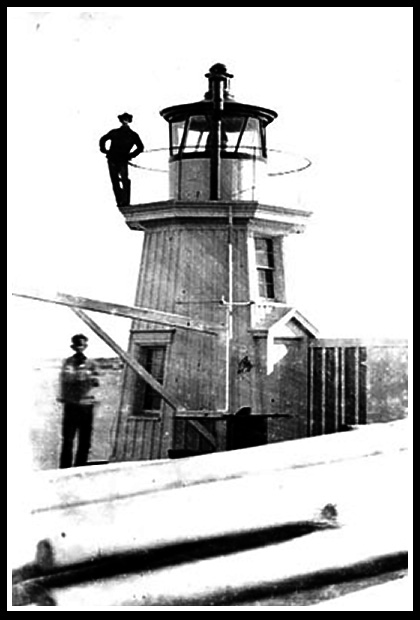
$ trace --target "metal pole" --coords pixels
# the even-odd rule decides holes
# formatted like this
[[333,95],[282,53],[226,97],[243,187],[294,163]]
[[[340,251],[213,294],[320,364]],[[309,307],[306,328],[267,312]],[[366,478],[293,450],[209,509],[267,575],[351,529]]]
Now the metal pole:
[[211,137],[210,141],[211,145],[210,158],[210,200],[220,200],[220,156],[221,134],[221,113],[223,109],[223,87],[224,81],[222,76],[216,74],[212,76],[212,80],[213,114],[211,126]]
[[[221,132],[221,125],[222,113],[224,105],[224,90],[229,74],[226,73],[226,68],[222,65],[214,65],[208,74],[210,91],[212,96],[213,108],[213,112],[210,130],[210,200],[220,200],[221,161],[220,150],[222,137]],[[233,260],[232,237],[232,204],[229,202],[228,243],[228,300],[226,310],[226,339],[225,362],[225,410],[228,414],[230,407],[230,345],[232,337],[232,291],[233,273],[232,264]]]
[[227,332],[226,337],[226,363],[225,406],[225,410],[229,412],[230,404],[230,364],[231,342],[233,334],[233,318],[232,314],[233,292],[233,214],[232,203],[229,201],[228,222],[228,296],[226,310],[226,328]]

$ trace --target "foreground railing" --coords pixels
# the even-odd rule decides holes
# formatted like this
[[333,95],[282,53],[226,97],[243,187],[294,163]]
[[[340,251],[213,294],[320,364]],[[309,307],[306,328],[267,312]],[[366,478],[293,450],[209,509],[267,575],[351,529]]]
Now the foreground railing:
[[[266,165],[261,169],[261,160],[257,155],[258,149],[250,146],[243,149],[242,155],[249,164],[245,172],[241,173],[242,178],[237,190],[232,192],[232,200],[237,201],[255,200],[292,207],[303,207],[305,200],[302,195],[303,184],[298,173],[310,168],[312,162],[307,158],[276,148],[268,149]],[[131,180],[131,198],[130,203],[133,205],[166,200],[172,198],[181,199],[181,189],[170,196],[169,165],[169,148],[160,147],[147,150],[129,164],[129,172]],[[187,151],[185,157],[177,159],[178,169],[178,183],[182,184],[184,166],[193,160],[192,156],[202,156],[206,153],[204,147]],[[226,153],[227,160],[236,154],[229,149]],[[207,162],[210,167],[210,160],[202,159]]]

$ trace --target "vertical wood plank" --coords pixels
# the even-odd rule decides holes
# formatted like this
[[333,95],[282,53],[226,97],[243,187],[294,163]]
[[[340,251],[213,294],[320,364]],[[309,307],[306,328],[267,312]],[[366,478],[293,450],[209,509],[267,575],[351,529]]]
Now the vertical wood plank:
[[149,458],[152,459],[154,458],[155,446],[155,437],[156,421],[151,419],[150,421],[149,419],[150,431],[150,454]]
[[166,287],[166,282],[164,276],[163,278],[166,258],[166,249],[164,234],[161,230],[155,230],[153,232],[155,247],[155,259],[153,267],[154,279],[153,285],[151,288],[151,308],[159,308],[162,297],[162,289]]
[[130,418],[129,417],[127,421],[126,434],[126,439],[125,456],[127,460],[130,460],[131,456],[132,436],[133,428],[133,424]]
[[110,460],[121,460],[124,449],[123,447],[124,439],[124,430],[127,418],[127,414],[125,404],[127,401],[127,394],[126,390],[127,380],[127,367],[124,365],[123,372],[123,377],[121,385],[121,390],[117,414],[117,419],[114,438],[114,444]]
[[355,391],[354,398],[354,415],[355,423],[358,424],[359,414],[359,351],[359,347],[355,347],[354,350],[354,393]]
[[345,413],[344,420],[346,425],[353,425],[357,423],[356,410],[356,387],[355,380],[356,374],[355,370],[356,364],[355,347],[345,347],[345,383],[344,387],[345,393]]
[[308,436],[313,435],[313,426],[314,414],[313,409],[314,405],[313,398],[313,384],[314,362],[314,349],[309,347],[308,354],[308,402],[307,425],[307,432]]
[[334,347],[334,388],[335,392],[334,401],[334,410],[335,428],[337,432],[340,428],[341,424],[341,406],[340,408],[341,400],[341,367],[340,350],[338,347]]
[[174,426],[174,412],[173,408],[164,403],[162,410],[162,429],[160,445],[160,458],[168,458],[168,451],[173,448]]
[[[136,455],[136,446],[137,442],[136,442],[139,423],[139,419],[135,418],[131,418],[130,421],[130,428],[131,432],[130,443],[130,459],[134,460]],[[141,449],[141,444],[139,447],[140,451]]]
[[169,298],[171,302],[170,311],[175,313],[179,313],[180,309],[175,302],[179,295],[180,279],[180,268],[181,244],[180,233],[179,229],[174,229],[171,233],[173,237],[173,243],[175,248],[174,257],[173,272],[173,276],[172,285],[169,291]]
[[215,426],[215,434],[217,438],[217,451],[220,452],[225,451],[227,447],[227,425],[226,420],[222,419],[216,421]]
[[367,424],[367,351],[366,347],[360,347],[359,352],[359,413],[358,424]]
[[143,250],[144,262],[141,267],[140,273],[140,277],[143,281],[141,289],[141,298],[137,298],[137,306],[142,304],[146,307],[152,307],[151,302],[151,293],[155,280],[154,267],[157,251],[154,234],[148,232],[145,236],[145,246]]
[[345,423],[345,388],[346,378],[345,355],[345,348],[340,346],[340,397],[341,395],[340,404],[340,429]]
[[321,421],[321,434],[325,434],[326,422],[326,368],[326,348],[322,346],[321,350],[321,382],[320,387],[321,393],[320,397],[321,403],[320,417]]
[[138,419],[133,420],[133,448],[131,456],[131,460],[143,460],[146,458],[144,452],[145,445],[144,444],[145,420],[141,418],[136,418]]
[[147,419],[143,419],[141,433],[137,432],[137,441],[141,446],[141,454],[143,460],[147,460],[151,458],[152,447],[151,442],[151,426],[152,422]]
[[[140,264],[140,268],[137,282],[137,286],[135,296],[135,305],[139,305],[138,301],[144,299],[144,292],[146,284],[145,279],[145,273],[147,273],[147,267],[146,263],[149,255],[148,248],[150,244],[150,236],[143,233],[143,244],[141,257]],[[136,323],[134,321],[133,325]]]
[[320,435],[323,431],[323,362],[323,351],[322,347],[315,347],[313,350],[313,406],[312,435]]
[[161,249],[164,254],[164,268],[161,276],[163,281],[161,296],[159,301],[160,305],[159,307],[168,312],[172,306],[174,300],[171,298],[172,282],[177,276],[174,268],[175,262],[176,248],[174,242],[174,237],[171,228],[167,226],[166,230],[162,231],[162,242]]
[[124,439],[121,457],[124,460],[128,459],[128,448],[129,442],[130,428],[130,424],[128,419],[126,419],[126,421],[124,431]]
[[160,420],[154,420],[153,432],[152,455],[152,459],[159,459],[160,439],[161,428],[161,424]]
[[336,373],[336,352],[335,348],[329,347],[325,349],[325,420],[324,433],[333,433],[337,430],[336,425],[336,410],[337,406],[336,399],[337,390]]

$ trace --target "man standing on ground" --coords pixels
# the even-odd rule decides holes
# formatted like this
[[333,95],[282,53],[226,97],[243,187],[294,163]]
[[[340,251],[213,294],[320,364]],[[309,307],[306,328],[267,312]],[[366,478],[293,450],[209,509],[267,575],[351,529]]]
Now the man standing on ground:
[[[99,143],[100,151],[106,154],[108,160],[108,164],[111,181],[117,204],[117,206],[127,206],[130,202],[130,181],[128,177],[128,161],[134,158],[144,151],[144,146],[138,134],[132,130],[129,126],[133,119],[132,114],[124,113],[118,116],[121,123],[121,127],[111,130],[100,139]],[[107,150],[107,142],[111,143]],[[137,148],[132,152],[133,146]]]
[[78,444],[74,466],[86,465],[90,448],[93,424],[93,414],[95,398],[92,392],[93,388],[99,386],[98,373],[96,366],[93,361],[87,359],[84,353],[87,346],[88,338],[82,334],[73,335],[71,348],[75,349],[75,354],[64,361],[62,367],[60,377],[60,401],[64,404],[62,430],[62,447],[60,461],[60,468],[67,468],[73,466],[73,444],[78,433]]

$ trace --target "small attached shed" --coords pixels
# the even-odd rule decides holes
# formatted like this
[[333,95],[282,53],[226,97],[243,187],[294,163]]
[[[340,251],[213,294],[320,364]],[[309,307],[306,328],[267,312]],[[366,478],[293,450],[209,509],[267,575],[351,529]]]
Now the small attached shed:
[[[275,308],[270,307],[265,315],[261,316],[253,331],[253,335],[260,362],[258,366],[261,379],[265,384],[265,389],[261,389],[262,401],[259,410],[270,414],[267,420],[267,443],[292,439],[308,436],[308,419],[307,415],[308,397],[308,375],[309,345],[318,337],[318,331],[310,321],[297,309],[288,305],[279,305]],[[257,309],[261,315],[261,309]]]

